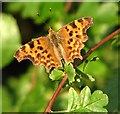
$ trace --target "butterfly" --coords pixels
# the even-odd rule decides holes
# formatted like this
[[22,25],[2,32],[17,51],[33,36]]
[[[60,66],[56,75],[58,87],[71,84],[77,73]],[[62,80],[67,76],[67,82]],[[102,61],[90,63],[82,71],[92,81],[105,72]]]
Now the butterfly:
[[47,71],[48,73],[52,67],[58,68],[58,67],[62,66],[61,58],[62,59],[64,59],[67,64],[74,61],[75,58],[78,58],[82,60],[82,57],[80,53],[81,50],[84,46],[83,42],[86,42],[88,39],[88,35],[87,37],[86,31],[93,23],[93,19],[90,17],[85,17],[87,18],[82,18],[71,22],[66,25],[58,30],[58,32],[53,31],[52,28],[49,28],[49,34],[46,36],[42,36],[31,41],[20,47],[16,52],[14,56],[19,62],[25,59],[28,59],[32,61],[34,65],[44,65]]

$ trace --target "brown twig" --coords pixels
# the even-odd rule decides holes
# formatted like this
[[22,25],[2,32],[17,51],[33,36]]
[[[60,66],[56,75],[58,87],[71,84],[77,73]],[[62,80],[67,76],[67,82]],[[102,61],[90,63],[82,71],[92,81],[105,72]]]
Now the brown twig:
[[[99,47],[109,40],[120,32],[120,29],[118,29],[106,37],[97,44],[92,48],[83,56],[83,60],[81,60],[77,61],[74,65],[74,67],[76,67],[80,64],[94,51]],[[67,79],[67,74],[65,74],[64,78],[63,78],[58,87],[50,101],[47,107],[44,112],[44,114],[46,114],[50,112],[51,110],[51,108],[54,102],[62,87]]]
[[72,0],[68,0],[68,2],[66,2],[65,9],[67,12],[69,11],[72,5]]
[[56,98],[64,84],[67,79],[67,74],[65,74],[63,78],[55,92],[50,101],[48,104],[47,108],[45,109],[44,114],[46,114],[51,111],[51,108]]
[[82,60],[79,60],[74,63],[74,67],[76,67],[80,64],[85,60],[86,60],[87,57],[98,48],[106,42],[112,38],[119,33],[120,33],[120,29],[117,29],[117,30],[113,32],[102,40],[93,47],[84,55]]

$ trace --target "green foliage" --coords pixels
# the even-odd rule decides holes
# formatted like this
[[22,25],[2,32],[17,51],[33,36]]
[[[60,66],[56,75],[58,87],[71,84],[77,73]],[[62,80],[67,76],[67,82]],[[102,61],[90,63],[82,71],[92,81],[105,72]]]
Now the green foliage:
[[76,74],[81,78],[87,79],[88,81],[88,78],[91,82],[95,81],[95,78],[91,75],[81,71],[82,70],[76,69]]
[[88,60],[86,60],[83,68],[83,72],[85,70],[90,62],[93,62],[100,59],[97,57],[93,57],[92,59]]
[[53,69],[53,70],[50,74],[50,76],[49,74],[50,79],[54,80],[58,80],[62,78],[64,76],[64,72],[61,71],[57,69]]
[[[54,2],[12,2],[10,3],[3,3],[3,13],[0,14],[2,24],[1,45],[0,50],[3,52],[0,55],[0,64],[3,71],[3,80],[2,91],[2,112],[43,112],[55,90],[55,82],[59,82],[63,77],[65,73],[68,75],[68,80],[62,90],[60,95],[53,106],[55,110],[63,110],[68,109],[65,111],[70,112],[117,112],[118,94],[117,90],[118,88],[118,78],[117,80],[118,75],[117,71],[120,71],[118,61],[118,50],[120,46],[119,39],[115,35],[114,39],[103,45],[93,53],[89,57],[84,63],[80,65],[76,68],[74,68],[72,62],[68,65],[66,64],[62,67],[57,69],[53,69],[50,74],[45,72],[45,67],[41,66],[37,68],[33,66],[31,62],[27,62],[25,61],[28,66],[24,66],[24,62],[17,64],[14,60],[13,56],[18,47],[20,47],[22,41],[28,42],[28,38],[25,37],[30,34],[32,39],[33,35],[44,36],[50,25],[55,31],[62,27],[66,24],[75,19],[89,16],[93,18],[94,27],[93,25],[87,32],[89,39],[85,44],[85,47],[81,54],[83,55],[93,46],[101,40],[110,33],[115,30],[118,25],[118,4],[114,2],[101,2],[103,3],[96,2],[92,2],[72,3],[69,10],[68,3],[58,2],[60,3]],[[68,95],[67,86],[71,86]],[[66,103],[68,99],[68,106]],[[109,95],[109,104],[108,101],[108,97]],[[38,31],[38,26],[40,27]],[[89,86],[91,89],[90,91]]]
[[12,107],[12,99],[10,99],[11,95],[10,96],[9,91],[6,91],[8,90],[4,87],[1,87],[0,90],[1,88],[1,92],[2,96],[0,97],[5,96],[3,97],[7,99],[2,100],[2,105],[1,103],[2,109],[0,112],[3,112],[1,111],[5,112],[8,111],[6,112],[10,112]]
[[72,88],[69,89],[69,93],[68,104],[68,112],[106,112],[108,111],[104,108],[102,108],[108,104],[108,97],[105,93],[104,95],[103,92],[99,90],[94,91],[91,95],[91,93],[90,90],[88,86],[87,85],[84,89],[83,87],[83,90],[81,90],[80,94],[76,94],[78,93]]
[[[0,50],[2,50],[2,54],[0,54],[0,62],[3,62],[1,63],[0,64],[1,65],[3,66],[0,66],[1,68],[7,66],[13,59],[13,55],[18,47],[20,46],[20,35],[16,21],[11,15],[3,14],[4,13],[0,14],[0,18],[2,18],[1,22],[2,24],[2,32],[1,36],[2,40],[2,47],[0,46],[1,49]],[[2,61],[1,59],[2,57]]]
[[[34,112],[38,111],[40,112],[44,110],[46,105],[47,105],[46,98],[48,96],[44,96],[44,94],[47,90],[48,93],[52,87],[48,81],[47,80],[47,75],[42,67],[38,70],[41,70],[36,74],[34,71],[36,70],[36,66],[35,68],[31,67],[33,68],[30,67],[27,72],[28,73],[23,74],[20,79],[10,78],[7,84],[12,92],[11,91],[10,93],[8,88],[4,89],[3,87],[3,91],[2,96],[3,94],[3,100],[2,104],[3,108],[2,111],[4,112],[8,111],[9,112],[19,111],[20,112]],[[46,87],[48,86],[49,88],[44,88],[44,87],[46,83]],[[45,76],[45,77],[42,77],[41,74]],[[17,107],[12,107],[15,105]],[[40,99],[40,101],[37,100]],[[43,78],[45,79],[44,81]],[[45,73],[42,73],[43,72]],[[42,82],[41,80],[42,79]]]
[[116,88],[120,87],[120,84],[118,83],[119,79],[118,77],[120,76],[116,75],[116,74],[120,72],[120,69],[117,70],[117,68],[114,73],[114,77],[110,76],[112,77],[108,79],[103,90],[104,92],[105,90],[107,95],[108,93],[109,97],[109,102],[106,108],[109,109],[109,112],[113,112],[111,111],[117,112],[118,108],[117,110],[118,107],[120,110],[119,103],[120,105],[119,96],[120,98],[119,94],[119,90]]
[[65,72],[67,73],[68,77],[69,83],[71,83],[75,81],[74,79],[76,74],[75,73],[75,69],[74,69],[72,64],[70,63],[69,65],[65,64],[64,65]]
[[75,69],[74,70],[73,66],[70,62],[70,64],[66,64],[65,62],[64,67],[64,72],[58,69],[53,69],[53,70],[50,74],[50,76],[49,74],[50,79],[54,80],[58,80],[62,78],[65,74],[66,73],[68,77],[69,83],[71,83],[75,81],[75,74],[76,76]]

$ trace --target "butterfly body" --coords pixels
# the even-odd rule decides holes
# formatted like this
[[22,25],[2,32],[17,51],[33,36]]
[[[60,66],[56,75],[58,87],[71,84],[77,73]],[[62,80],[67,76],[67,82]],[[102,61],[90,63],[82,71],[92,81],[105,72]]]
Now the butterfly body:
[[60,59],[63,58],[61,50],[62,50],[60,44],[61,46],[60,41],[60,37],[58,37],[57,32],[53,31],[52,28],[49,28],[48,40],[49,38],[50,40],[50,42],[53,47],[53,54],[54,52],[58,60],[62,60]]
[[33,40],[20,47],[20,49],[16,51],[15,56],[19,62],[25,59],[28,59],[32,61],[34,63],[32,64],[38,65],[42,64],[46,67],[47,73],[52,67],[56,67],[62,66],[61,59],[63,58],[67,64],[68,63],[73,62],[74,58],[78,58],[82,59],[82,56],[80,55],[80,51],[84,46],[85,45],[81,42],[85,42],[88,38],[86,34],[86,30],[93,24],[92,22],[92,18],[88,17],[86,18],[84,18],[76,20],[66,25],[60,29],[59,30],[58,32],[53,31],[50,27],[49,29],[49,33],[47,36],[43,36]]

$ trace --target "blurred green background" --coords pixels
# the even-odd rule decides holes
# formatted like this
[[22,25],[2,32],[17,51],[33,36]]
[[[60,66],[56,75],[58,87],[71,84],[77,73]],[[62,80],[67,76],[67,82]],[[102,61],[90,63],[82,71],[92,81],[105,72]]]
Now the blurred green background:
[[[47,104],[55,90],[59,82],[57,82],[50,80],[48,75],[45,71],[44,67],[36,67],[28,60],[23,61],[19,63],[17,61],[13,56],[15,52],[21,45],[26,43],[32,39],[41,36],[47,35],[49,26],[50,26],[56,31],[64,25],[76,19],[89,16],[93,18],[94,25],[89,29],[87,33],[90,39],[85,43],[85,48],[86,52],[89,49],[105,37],[111,33],[118,28],[118,14],[120,13],[118,10],[118,3],[113,2],[100,2],[102,3],[94,2],[73,2],[69,3],[69,2],[35,2],[9,2],[5,3],[5,1],[2,5],[2,13],[0,13],[2,24],[2,47],[1,45],[2,54],[0,54],[0,62],[2,74],[2,83],[0,87],[2,91],[2,108],[1,112],[43,112]],[[91,75],[95,78],[95,82],[87,83],[86,81],[86,85],[89,85],[92,91],[99,89],[103,91],[104,93],[108,95],[109,99],[109,103],[107,107],[109,112],[118,112],[118,79],[119,79],[118,74],[120,71],[120,67],[118,63],[118,50],[120,47],[120,42],[116,35],[114,38],[103,45],[90,55],[89,59],[95,56],[99,57],[99,60],[94,62],[89,63],[87,67],[85,72]],[[64,88],[61,92],[54,104],[51,110],[63,110],[67,109],[67,100],[68,88]]]

